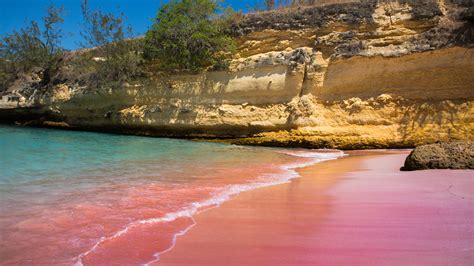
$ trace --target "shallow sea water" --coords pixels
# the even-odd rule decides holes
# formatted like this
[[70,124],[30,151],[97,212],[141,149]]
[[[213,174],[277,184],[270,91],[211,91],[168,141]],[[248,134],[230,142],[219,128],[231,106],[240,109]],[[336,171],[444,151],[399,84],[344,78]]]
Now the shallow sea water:
[[287,182],[299,176],[294,169],[341,156],[340,151],[294,150],[239,146],[161,138],[155,138],[8,126],[0,125],[0,265],[29,265],[34,264],[63,265],[139,265],[159,260],[159,254],[170,250],[175,244],[177,236],[183,234],[195,224],[193,217],[196,213],[217,206],[242,192],[266,186]]

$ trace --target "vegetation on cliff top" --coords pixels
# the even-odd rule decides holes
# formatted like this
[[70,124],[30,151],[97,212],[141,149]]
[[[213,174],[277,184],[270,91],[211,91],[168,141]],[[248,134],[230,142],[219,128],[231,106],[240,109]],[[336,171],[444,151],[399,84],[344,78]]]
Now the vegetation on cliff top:
[[[218,5],[217,1],[211,0],[186,0],[178,1],[174,0],[169,3],[162,6],[151,29],[147,32],[145,38],[144,55],[146,59],[152,60],[156,60],[161,69],[168,70],[180,69],[196,71],[223,61],[226,53],[232,51],[235,45],[233,40],[226,31],[229,25],[230,10],[224,10]],[[225,15],[217,15],[222,12]]]
[[3,87],[16,78],[17,73],[26,72],[35,67],[39,67],[43,69],[43,82],[48,83],[49,79],[59,66],[64,50],[59,44],[64,34],[59,25],[65,21],[62,16],[63,12],[63,7],[57,7],[50,5],[47,10],[46,15],[42,18],[41,27],[37,21],[31,21],[30,25],[3,37],[0,44],[0,87]]
[[[226,60],[235,48],[235,41],[230,35],[231,24],[241,15],[222,7],[223,0],[173,0],[167,4],[162,5],[150,30],[146,33],[145,38],[135,38],[130,27],[126,25],[126,17],[122,14],[108,13],[91,8],[87,0],[82,0],[83,25],[80,34],[83,39],[80,46],[86,49],[75,54],[73,65],[66,67],[76,73],[87,73],[90,86],[112,86],[134,79],[143,73],[144,66],[151,65],[163,71],[176,70],[198,71],[211,66],[218,68],[225,66]],[[60,26],[64,22],[62,6],[58,7],[51,4],[41,22],[31,21],[30,25],[2,37],[0,44],[0,91],[7,89],[11,83],[23,73],[29,73],[34,67],[42,70],[37,72],[42,74],[42,84],[48,84],[59,69],[69,62],[64,62],[65,50],[60,45],[62,38],[72,33],[64,33]],[[259,0],[249,9],[254,11],[269,10],[286,6],[315,4],[315,0]]]
[[35,67],[42,68],[42,83],[47,85],[57,69],[66,64],[69,72],[82,73],[88,76],[88,85],[98,87],[111,87],[136,78],[142,74],[145,65],[158,66],[158,70],[181,70],[198,71],[206,67],[223,65],[225,58],[235,49],[234,40],[230,37],[228,30],[233,12],[229,9],[223,9],[218,0],[174,0],[167,4],[162,5],[150,30],[146,33],[145,38],[134,38],[131,27],[127,26],[125,16],[121,14],[107,13],[90,7],[88,0],[82,0],[83,25],[80,33],[83,40],[80,44],[85,49],[74,54],[72,62],[64,62],[64,49],[59,46],[64,34],[59,25],[65,21],[62,16],[63,8],[52,5],[48,8],[46,16],[42,20],[42,25],[35,21],[28,26],[3,37],[0,44],[0,91],[4,90],[22,73],[28,73]]
[[[0,44],[0,91],[7,89],[12,81],[31,71],[42,74],[41,86],[76,80],[91,88],[107,87],[112,88],[140,77],[148,72],[161,71],[190,71],[195,72],[211,67],[217,69],[225,66],[235,47],[234,37],[267,29],[284,30],[308,27],[316,27],[339,20],[343,12],[343,20],[348,23],[372,23],[372,15],[376,0],[342,5],[325,6],[338,2],[334,0],[260,0],[255,2],[254,10],[269,10],[282,7],[306,5],[324,5],[324,9],[307,8],[285,9],[290,11],[265,12],[250,14],[243,17],[239,14],[223,8],[220,0],[173,0],[167,4],[162,5],[150,30],[146,33],[144,38],[135,38],[123,14],[106,13],[99,10],[91,9],[87,0],[82,0],[83,26],[81,32],[83,38],[82,47],[91,48],[65,54],[59,43],[65,34],[59,26],[64,20],[62,16],[63,7],[50,6],[41,23],[34,21],[29,26],[2,37]],[[432,0],[424,0],[416,4],[412,4],[412,16],[422,18],[438,16],[441,12],[437,5],[424,5]],[[459,16],[463,21],[467,21],[459,36],[470,39],[461,42],[469,42],[472,38],[471,12],[465,12]],[[426,38],[419,41],[421,44],[426,39],[430,40],[434,37],[428,34]],[[56,71],[61,74],[55,76]]]
[[87,0],[83,0],[81,4],[84,21],[82,35],[84,42],[80,45],[85,48],[90,47],[94,47],[93,51],[82,56],[75,58],[75,67],[84,70],[88,69],[92,76],[91,80],[94,86],[102,86],[106,85],[111,86],[118,85],[137,76],[141,73],[140,65],[142,60],[140,42],[132,40],[133,34],[131,27],[125,24],[125,17],[123,13],[116,15],[109,13],[105,13],[100,10],[91,9]]

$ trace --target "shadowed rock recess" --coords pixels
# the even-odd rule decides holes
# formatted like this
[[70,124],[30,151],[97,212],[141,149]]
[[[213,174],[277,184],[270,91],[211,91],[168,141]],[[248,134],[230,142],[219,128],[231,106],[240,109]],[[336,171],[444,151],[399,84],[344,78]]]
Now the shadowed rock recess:
[[198,74],[150,72],[146,76],[115,88],[87,86],[82,75],[68,72],[68,61],[75,53],[66,56],[64,69],[46,85],[33,73],[17,80],[12,87],[6,89],[5,94],[21,96],[19,102],[1,101],[0,120],[14,122],[145,135],[193,138],[208,138],[237,144],[296,147],[349,149],[409,147],[439,141],[474,140],[474,92],[473,1],[435,0],[415,1],[346,1],[342,3],[256,13],[245,15],[233,24],[230,30],[237,41],[238,49],[228,67],[223,70],[207,70]]
[[401,169],[405,171],[429,169],[474,169],[474,142],[453,142],[451,143],[442,143],[423,145],[415,148],[407,158],[404,165]]

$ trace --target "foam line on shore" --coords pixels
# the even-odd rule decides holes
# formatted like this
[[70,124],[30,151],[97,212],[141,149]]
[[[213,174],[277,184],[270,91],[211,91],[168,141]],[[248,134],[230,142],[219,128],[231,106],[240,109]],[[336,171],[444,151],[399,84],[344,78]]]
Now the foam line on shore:
[[93,252],[104,243],[120,237],[125,234],[131,229],[144,224],[152,224],[157,223],[170,222],[179,218],[190,217],[194,223],[173,235],[172,244],[168,249],[154,254],[155,259],[142,265],[146,265],[158,261],[161,255],[173,249],[176,244],[177,237],[183,235],[191,229],[196,224],[193,215],[209,209],[213,207],[217,207],[231,198],[243,192],[290,182],[291,180],[300,176],[296,169],[306,167],[318,163],[339,158],[346,155],[342,151],[336,150],[326,150],[318,152],[316,149],[315,151],[277,151],[295,157],[307,158],[308,160],[304,162],[284,164],[279,168],[285,172],[277,174],[265,174],[259,177],[256,182],[252,182],[247,184],[240,184],[228,185],[220,192],[208,199],[201,201],[191,203],[188,207],[176,212],[169,213],[162,217],[145,219],[132,222],[126,225],[123,229],[108,237],[101,237],[95,245],[90,249],[80,254],[76,258],[75,266],[83,266],[82,259]]

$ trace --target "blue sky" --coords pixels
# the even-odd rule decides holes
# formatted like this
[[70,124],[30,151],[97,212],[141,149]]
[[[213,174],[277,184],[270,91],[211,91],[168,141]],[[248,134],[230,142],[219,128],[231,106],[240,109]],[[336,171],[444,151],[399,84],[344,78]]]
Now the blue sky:
[[[32,20],[40,20],[45,13],[47,6],[51,3],[58,5],[63,5],[65,10],[65,22],[63,26],[64,31],[70,34],[64,38],[62,45],[67,49],[77,49],[81,38],[79,33],[82,21],[80,0],[0,0],[0,35],[7,34],[24,26]],[[122,12],[126,15],[128,23],[132,26],[135,33],[142,34],[147,30],[158,10],[161,3],[165,3],[169,0],[89,0],[92,7],[111,12]],[[231,6],[236,10],[241,10],[246,11],[250,5],[254,7],[256,0],[228,0],[223,2],[225,6]]]

